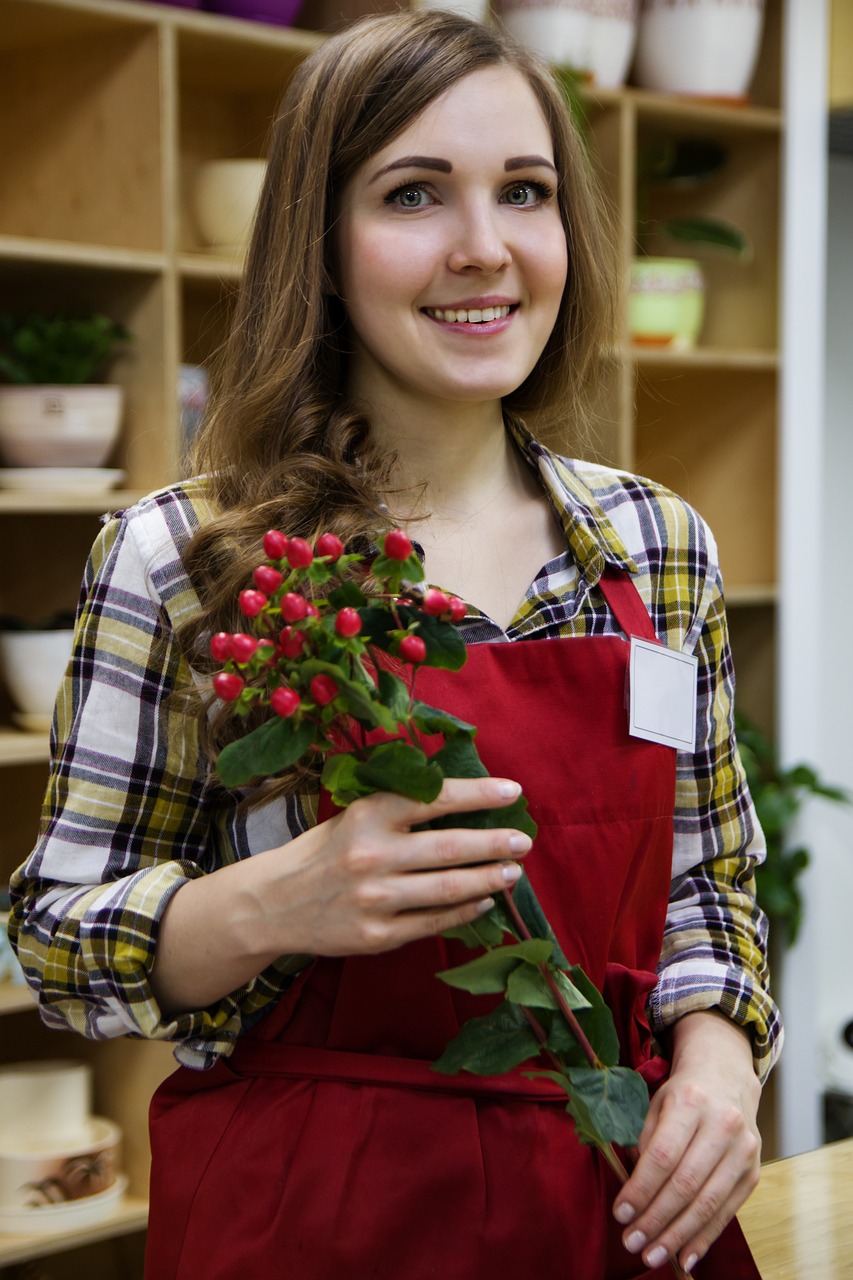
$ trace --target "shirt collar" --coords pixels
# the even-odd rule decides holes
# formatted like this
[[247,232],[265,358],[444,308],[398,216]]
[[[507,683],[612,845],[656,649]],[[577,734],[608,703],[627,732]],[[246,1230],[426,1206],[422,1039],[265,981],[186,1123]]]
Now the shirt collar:
[[607,563],[634,574],[639,572],[636,562],[629,554],[622,539],[589,488],[568,460],[554,453],[536,440],[523,424],[515,420],[508,423],[510,435],[526,459],[536,470],[555,507],[564,529],[570,550],[581,572],[591,586],[599,581]]

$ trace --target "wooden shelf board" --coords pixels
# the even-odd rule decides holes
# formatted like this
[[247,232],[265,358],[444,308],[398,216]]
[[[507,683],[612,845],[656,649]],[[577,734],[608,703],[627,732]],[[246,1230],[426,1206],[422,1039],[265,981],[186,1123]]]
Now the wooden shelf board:
[[[6,982],[0,982],[0,1015],[36,1009],[37,1005],[34,995],[28,987]],[[2,1234],[0,1234],[0,1241],[4,1240]]]
[[662,93],[631,87],[610,90],[600,89],[591,86],[581,91],[588,102],[603,107],[618,107],[629,104],[634,108],[640,121],[669,121],[680,128],[696,124],[705,125],[727,132],[749,132],[772,133],[782,131],[783,117],[781,110],[774,108]]
[[213,254],[195,253],[185,253],[180,256],[178,264],[180,274],[187,279],[237,281],[242,277],[243,269],[241,262]]
[[653,371],[657,369],[737,369],[776,370],[779,365],[779,354],[776,350],[723,348],[698,346],[691,350],[683,351],[626,344],[622,349],[622,358],[635,364],[638,369]]
[[40,263],[94,268],[105,271],[122,270],[153,274],[161,273],[166,267],[167,260],[165,254],[144,250],[123,249],[93,244],[5,235],[0,235],[0,262],[8,263],[35,264]]
[[727,607],[732,608],[775,605],[778,600],[778,587],[774,584],[747,584],[741,585],[725,586],[725,598]]
[[49,734],[28,732],[11,728],[0,728],[0,766],[46,762],[49,758]]
[[148,1207],[147,1200],[127,1196],[121,1203],[114,1214],[102,1222],[83,1229],[45,1234],[14,1235],[0,1234],[0,1267],[47,1256],[85,1245],[147,1229]]
[[138,501],[145,496],[148,490],[106,490],[98,492],[84,491],[79,492],[42,490],[24,491],[0,489],[0,514],[29,514],[50,513],[61,514],[88,513],[99,515],[108,512],[122,510]]

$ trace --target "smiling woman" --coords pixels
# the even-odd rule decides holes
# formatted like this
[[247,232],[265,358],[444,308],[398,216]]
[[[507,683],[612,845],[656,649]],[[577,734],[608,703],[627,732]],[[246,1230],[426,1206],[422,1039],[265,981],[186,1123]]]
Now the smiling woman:
[[[156,493],[108,523],[87,567],[72,668],[57,708],[55,756],[39,843],[13,881],[12,935],[47,1022],[98,1037],[127,1034],[174,1040],[180,1068],[154,1098],[149,1280],[341,1280],[518,1280],[629,1280],[679,1264],[711,1280],[756,1280],[733,1216],[758,1178],[758,1088],[779,1052],[779,1016],[766,990],[765,921],[754,901],[753,867],[764,850],[733,736],[733,680],[716,546],[700,516],[654,482],[552,454],[531,436],[526,416],[580,439],[603,353],[612,342],[613,284],[606,219],[567,108],[547,70],[501,33],[444,12],[369,19],[325,42],[300,68],[280,108],[223,378],[196,453],[198,477]],[[459,623],[469,659],[449,684],[412,627],[392,633],[403,661],[418,666],[418,695],[474,726],[488,777],[449,777],[431,804],[377,791],[334,813],[315,770],[298,763],[241,791],[224,788],[215,771],[220,749],[254,723],[250,663],[261,650],[244,622],[277,600],[283,626],[266,641],[283,673],[274,708],[311,746],[340,689],[317,657],[320,632],[353,687],[370,678],[353,646],[370,613],[347,580],[334,625],[298,587],[316,556],[412,554],[413,540],[427,581],[424,599]],[[524,865],[563,946],[605,993],[620,1028],[621,1059],[655,1086],[633,1173],[623,1188],[576,1133],[551,1082],[528,1078],[534,1059],[501,1077],[439,1076],[429,1067],[467,1019],[493,1006],[434,980],[462,946],[446,933],[481,919]],[[657,668],[679,666],[677,706],[663,706],[660,732],[629,718],[624,693],[642,643]],[[509,820],[521,786],[539,828],[535,844]],[[662,702],[658,686],[633,690],[645,707]],[[317,663],[309,681],[298,668],[306,647]],[[686,722],[677,748],[664,727]]]

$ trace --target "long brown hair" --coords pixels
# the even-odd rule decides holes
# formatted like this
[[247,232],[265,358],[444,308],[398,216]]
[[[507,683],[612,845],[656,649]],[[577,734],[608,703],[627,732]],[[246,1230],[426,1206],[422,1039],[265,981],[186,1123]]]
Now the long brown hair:
[[427,106],[460,79],[479,69],[502,64],[519,70],[533,89],[550,129],[560,181],[558,197],[569,250],[568,277],[557,321],[540,359],[526,381],[503,402],[506,413],[581,425],[602,349],[611,338],[614,292],[606,221],[580,137],[561,94],[546,68],[503,33],[449,13],[424,12],[367,18],[330,39],[299,66],[274,120],[266,177],[215,404],[193,455],[194,470],[207,476],[215,517],[194,536],[184,557],[205,613],[191,625],[197,642],[203,632],[240,629],[234,601],[257,563],[262,532],[273,526],[308,538],[329,527],[350,544],[371,537],[388,519],[378,502],[388,477],[388,460],[371,447],[369,421],[346,402],[346,315],[329,284],[331,242],[339,195],[361,165],[402,131]]

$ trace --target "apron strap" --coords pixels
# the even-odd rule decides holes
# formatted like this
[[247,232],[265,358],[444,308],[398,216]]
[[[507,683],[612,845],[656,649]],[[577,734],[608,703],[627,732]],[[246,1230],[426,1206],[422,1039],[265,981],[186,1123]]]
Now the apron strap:
[[606,565],[598,584],[600,590],[623,631],[629,639],[633,635],[652,642],[660,643],[655,631],[648,611],[629,573],[610,565]]

